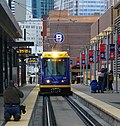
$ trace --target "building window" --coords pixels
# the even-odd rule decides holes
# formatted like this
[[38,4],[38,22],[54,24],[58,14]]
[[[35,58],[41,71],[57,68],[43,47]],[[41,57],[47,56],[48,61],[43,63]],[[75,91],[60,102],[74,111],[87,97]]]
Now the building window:
[[35,28],[35,26],[31,26],[31,28]]

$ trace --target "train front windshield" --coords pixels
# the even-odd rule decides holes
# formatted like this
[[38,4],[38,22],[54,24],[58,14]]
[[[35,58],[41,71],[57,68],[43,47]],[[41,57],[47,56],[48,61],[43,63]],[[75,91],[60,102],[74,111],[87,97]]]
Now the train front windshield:
[[44,66],[45,70],[44,73],[45,71],[45,76],[66,76],[66,71],[67,63],[67,59],[61,59],[63,58],[59,59],[44,59],[44,63],[45,65]]

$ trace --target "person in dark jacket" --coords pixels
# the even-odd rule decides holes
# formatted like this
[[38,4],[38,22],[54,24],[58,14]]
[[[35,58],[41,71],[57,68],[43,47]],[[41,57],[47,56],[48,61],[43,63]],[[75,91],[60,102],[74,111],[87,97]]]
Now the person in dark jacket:
[[100,71],[100,73],[98,77],[98,87],[101,91],[101,93],[104,93],[104,80],[105,80],[104,76],[105,78],[104,74],[104,70],[103,67]]
[[113,72],[114,71],[110,70],[109,77],[109,90],[113,91],[113,87],[112,84],[114,80]]
[[8,88],[4,91],[4,118],[7,122],[8,121],[12,118],[10,117],[13,116],[15,121],[19,121],[21,117],[20,102],[20,98],[24,97],[24,96],[23,92],[18,89],[18,88],[14,86],[14,81],[12,80],[10,80]]

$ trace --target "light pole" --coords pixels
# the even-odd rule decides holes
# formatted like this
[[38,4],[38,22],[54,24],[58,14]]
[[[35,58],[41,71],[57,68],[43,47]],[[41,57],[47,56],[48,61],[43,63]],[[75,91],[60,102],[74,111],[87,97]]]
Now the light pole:
[[88,86],[88,47],[86,45],[86,83]]
[[[35,62],[35,73],[36,83],[36,85],[38,81],[37,76],[38,69],[37,66],[37,62]],[[35,56],[37,56],[37,46],[38,46],[36,42],[35,47]],[[38,57],[37,60],[38,62]]]
[[118,93],[118,55],[117,57],[118,50],[118,43],[117,45],[118,39],[118,31],[116,26],[115,29],[115,33],[114,37],[115,43],[115,51],[116,49],[115,54],[115,76],[116,80],[115,78],[116,86],[116,93]]

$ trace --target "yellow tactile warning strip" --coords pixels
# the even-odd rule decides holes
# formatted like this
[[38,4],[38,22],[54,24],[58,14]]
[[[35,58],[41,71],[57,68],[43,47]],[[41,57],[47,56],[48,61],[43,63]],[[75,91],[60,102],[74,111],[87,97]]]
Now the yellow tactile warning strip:
[[106,112],[107,113],[108,113],[116,118],[118,118],[119,121],[120,119],[120,109],[118,109],[106,103],[92,97],[88,95],[73,88],[72,87],[72,91],[79,96],[80,96],[84,99],[85,99],[89,102],[95,105],[101,109],[102,110]]
[[70,87],[70,85],[40,85],[40,88],[66,88]]
[[38,84],[31,92],[27,98],[25,100],[23,104],[27,105],[26,106],[26,112],[27,113],[23,114],[22,113],[21,120],[17,122],[13,121],[8,122],[6,125],[7,126],[28,126],[30,118],[31,118],[31,115],[36,101],[39,89],[39,88]]

